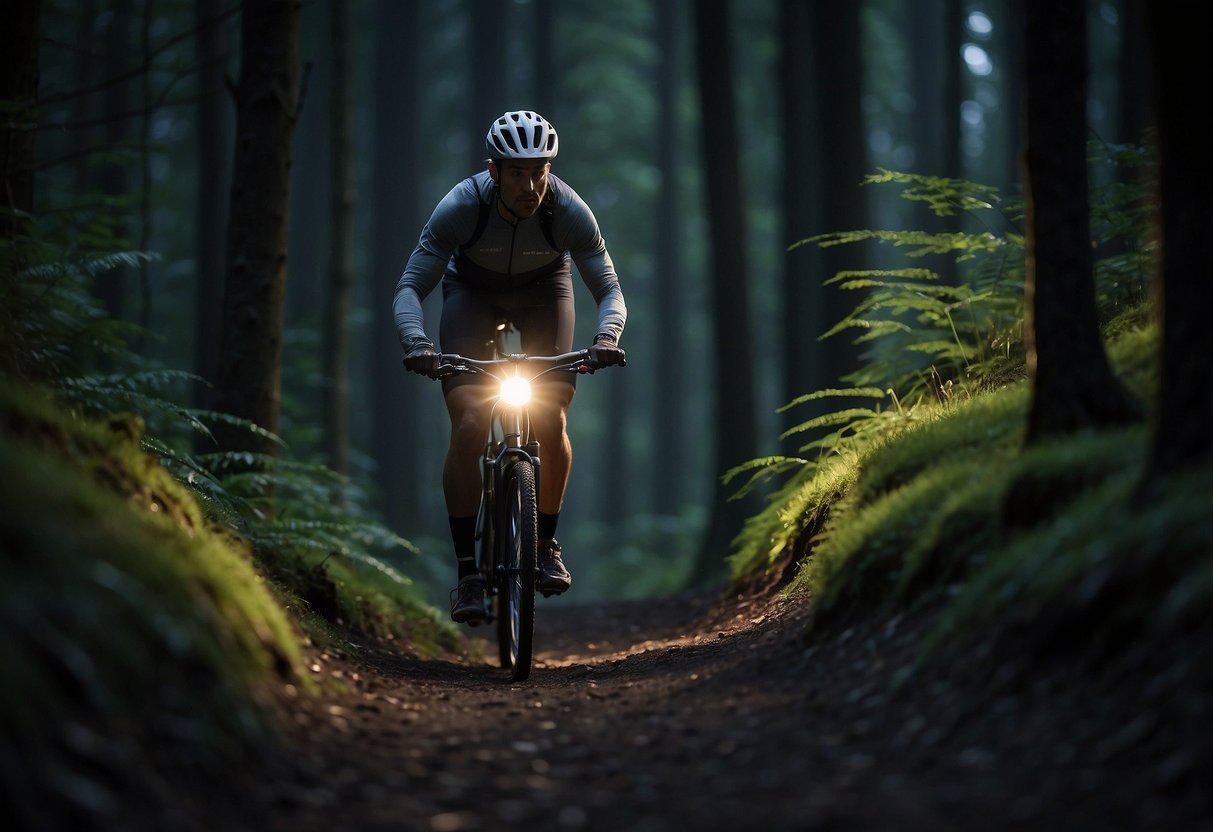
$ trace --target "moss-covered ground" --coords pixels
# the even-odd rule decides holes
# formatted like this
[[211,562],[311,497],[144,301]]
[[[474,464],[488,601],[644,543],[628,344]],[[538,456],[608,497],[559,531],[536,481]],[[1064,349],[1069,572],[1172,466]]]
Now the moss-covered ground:
[[351,638],[397,640],[422,654],[456,646],[456,634],[400,583],[336,557],[317,564],[289,551],[255,553],[245,540],[204,517],[191,493],[141,447],[142,425],[137,416],[115,416],[101,423],[83,418],[38,390],[0,386],[0,670],[0,721],[4,735],[0,790],[13,798],[6,814],[20,828],[135,828],[206,815],[197,808],[214,799],[214,785],[254,776],[267,735],[266,707],[283,696],[310,695],[317,688],[307,655]]
[[[837,455],[791,479],[744,532],[732,560],[735,586],[752,585],[776,567],[788,575],[788,592],[804,594],[812,608],[810,631],[834,631],[876,613],[926,613],[934,621],[923,652],[974,647],[1020,654],[1027,648],[1097,663],[1208,634],[1207,613],[1213,601],[1213,472],[1200,466],[1148,493],[1141,487],[1149,437],[1148,417],[1128,428],[1087,432],[1028,447],[1023,438],[1028,404],[1027,381],[970,393],[926,410],[895,435]],[[1148,411],[1155,377],[1156,329],[1144,319],[1119,326],[1107,349],[1120,378]]]

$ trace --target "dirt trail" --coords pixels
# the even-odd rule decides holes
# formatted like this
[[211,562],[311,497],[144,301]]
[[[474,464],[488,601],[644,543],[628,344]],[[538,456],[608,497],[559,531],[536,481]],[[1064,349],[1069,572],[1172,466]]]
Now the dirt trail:
[[1180,770],[1169,792],[1153,770],[1158,742],[1116,738],[1135,703],[1102,703],[1093,715],[1081,694],[1056,695],[1067,684],[1063,676],[995,697],[966,693],[963,668],[916,674],[910,684],[894,685],[911,660],[920,633],[912,621],[895,619],[839,634],[809,648],[802,639],[803,606],[772,599],[710,603],[701,599],[670,600],[540,608],[536,667],[529,682],[513,685],[495,666],[465,659],[425,660],[380,647],[316,657],[316,668],[350,682],[351,693],[317,702],[296,699],[287,715],[287,751],[265,767],[270,782],[235,813],[252,828],[294,830],[447,830],[926,829],[1207,829],[1207,799]]

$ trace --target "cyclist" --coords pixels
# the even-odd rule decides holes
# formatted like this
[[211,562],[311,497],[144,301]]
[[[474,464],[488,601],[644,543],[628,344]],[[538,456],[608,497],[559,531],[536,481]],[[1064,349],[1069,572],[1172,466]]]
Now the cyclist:
[[[574,264],[597,304],[597,323],[590,353],[595,366],[621,364],[625,354],[618,346],[627,315],[619,281],[593,213],[573,189],[549,172],[560,145],[554,127],[533,111],[508,111],[493,122],[486,136],[487,169],[458,183],[436,206],[398,282],[394,299],[394,315],[407,370],[427,375],[437,366],[438,356],[425,328],[421,303],[441,281],[443,296],[439,335],[442,351],[474,358],[491,358],[498,321],[509,320],[520,333],[522,352],[535,356],[571,352],[575,312],[570,265]],[[441,381],[451,424],[451,436],[443,472],[443,486],[458,570],[458,584],[451,594],[451,615],[455,622],[477,624],[485,618],[484,583],[475,564],[475,522],[481,494],[480,461],[492,407],[481,376],[459,375]],[[572,583],[555,535],[571,465],[571,446],[566,431],[566,414],[574,393],[574,374],[548,374],[536,388],[531,420],[544,455],[538,509],[538,589],[546,595],[564,593]]]

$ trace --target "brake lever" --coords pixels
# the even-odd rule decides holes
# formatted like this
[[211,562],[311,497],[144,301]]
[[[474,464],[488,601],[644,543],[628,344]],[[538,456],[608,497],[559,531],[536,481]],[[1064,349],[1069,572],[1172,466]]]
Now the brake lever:
[[468,365],[452,364],[443,364],[436,367],[428,374],[431,379],[440,381],[449,378],[466,373],[470,371]]

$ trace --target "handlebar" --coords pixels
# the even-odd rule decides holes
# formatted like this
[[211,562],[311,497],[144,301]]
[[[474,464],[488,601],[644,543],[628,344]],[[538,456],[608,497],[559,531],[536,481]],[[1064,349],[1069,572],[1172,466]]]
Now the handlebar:
[[[506,376],[505,369],[509,368],[515,375],[523,367],[528,368],[527,377],[532,380],[550,372],[574,372],[580,374],[591,374],[603,367],[593,365],[588,348],[553,356],[529,356],[525,354],[511,354],[499,359],[475,359],[449,353],[438,354],[438,365],[428,374],[431,379],[439,380],[462,374],[483,374],[502,378]],[[618,365],[626,366],[626,359]]]

